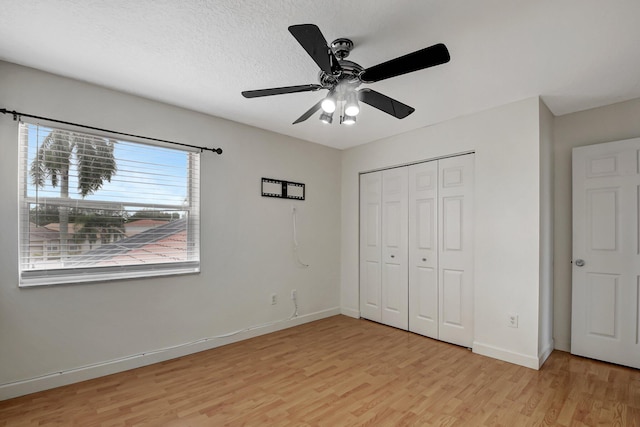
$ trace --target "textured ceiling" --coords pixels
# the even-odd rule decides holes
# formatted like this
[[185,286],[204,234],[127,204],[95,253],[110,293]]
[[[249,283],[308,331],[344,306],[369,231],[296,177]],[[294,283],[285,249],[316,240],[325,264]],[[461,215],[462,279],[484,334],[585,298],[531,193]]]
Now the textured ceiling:
[[[555,115],[559,115],[640,97],[640,1],[636,0],[368,0],[332,1],[285,0],[251,1],[227,0],[0,0],[0,59],[67,76],[337,148],[346,148],[539,94]],[[245,99],[239,94],[243,90],[316,83],[318,68],[287,30],[290,24],[313,23],[319,26],[328,42],[339,37],[350,37],[356,45],[349,59],[368,67],[439,42],[447,44],[452,60],[447,64],[382,81],[367,86],[416,108],[415,113],[401,121],[365,105],[355,126],[323,125],[315,116],[298,125],[290,124],[321,98],[324,91]]]

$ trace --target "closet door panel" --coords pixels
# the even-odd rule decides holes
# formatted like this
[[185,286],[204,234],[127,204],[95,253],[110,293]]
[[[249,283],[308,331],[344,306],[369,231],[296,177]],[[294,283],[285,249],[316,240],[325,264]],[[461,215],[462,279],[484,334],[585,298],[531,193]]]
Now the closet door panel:
[[456,344],[471,347],[473,340],[473,188],[474,167],[473,154],[439,160],[439,185],[438,194],[440,218],[439,253],[439,339]]
[[402,282],[402,268],[399,264],[391,262],[385,262],[383,282],[385,283],[384,290],[385,293],[383,299],[385,312],[387,316],[386,319],[389,320],[389,312],[393,315],[401,315],[404,304],[402,300],[406,293],[399,284]]
[[407,264],[408,250],[407,242],[408,234],[407,212],[408,178],[407,167],[382,171],[382,296],[381,300],[382,312],[382,323],[399,328],[408,329],[408,268]]
[[382,172],[377,172],[361,175],[360,180],[360,309],[362,318],[380,322],[382,320],[381,311],[381,277],[382,273],[381,260],[382,240],[381,236],[382,196]]
[[424,335],[434,338],[438,338],[439,311],[438,302],[438,211],[437,207],[438,175],[437,161],[433,161],[409,166],[409,239],[409,330]]
[[463,276],[464,272],[455,270],[443,269],[442,274],[442,324],[455,327],[462,327],[463,321],[462,309],[464,305],[463,300]]
[[464,226],[462,218],[464,210],[463,206],[464,202],[464,197],[458,196],[453,197],[444,197],[442,198],[443,246],[443,250],[448,252],[454,256],[457,254],[462,254],[463,248],[463,240]]

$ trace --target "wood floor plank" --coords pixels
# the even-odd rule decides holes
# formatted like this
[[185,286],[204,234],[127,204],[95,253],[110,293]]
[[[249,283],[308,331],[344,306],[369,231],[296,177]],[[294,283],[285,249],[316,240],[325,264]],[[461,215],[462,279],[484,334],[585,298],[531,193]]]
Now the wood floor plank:
[[101,378],[0,402],[0,426],[80,426],[85,427],[142,426],[351,426],[640,426],[640,371],[578,357],[555,350],[540,372],[474,354],[466,349],[367,321],[336,315],[330,318],[173,360]]

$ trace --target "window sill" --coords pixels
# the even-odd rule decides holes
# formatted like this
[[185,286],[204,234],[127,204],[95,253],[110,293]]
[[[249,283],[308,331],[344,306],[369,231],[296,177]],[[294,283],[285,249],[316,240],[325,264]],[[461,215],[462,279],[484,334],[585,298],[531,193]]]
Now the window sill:
[[160,264],[144,266],[133,266],[125,268],[116,268],[106,267],[100,271],[93,268],[88,271],[81,269],[71,269],[49,270],[45,273],[41,271],[26,271],[22,272],[19,282],[19,287],[32,287],[71,284],[77,284],[132,279],[190,274],[196,274],[200,272],[200,262],[189,262],[191,263],[167,264]]

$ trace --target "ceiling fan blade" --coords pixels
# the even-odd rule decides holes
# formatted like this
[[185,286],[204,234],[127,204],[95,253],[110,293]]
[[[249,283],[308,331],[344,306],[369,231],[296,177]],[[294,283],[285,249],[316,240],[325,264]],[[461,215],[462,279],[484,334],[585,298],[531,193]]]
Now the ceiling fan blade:
[[358,96],[360,101],[380,110],[397,118],[401,119],[406,117],[415,111],[414,108],[393,99],[371,89],[365,88],[358,91]]
[[295,121],[292,123],[295,124],[302,122],[306,120],[319,110],[321,108],[321,104],[323,100],[321,100],[313,106],[302,115]]
[[283,94],[302,92],[312,91],[316,91],[323,88],[321,85],[313,84],[308,84],[306,85],[302,85],[274,88],[255,90],[243,91],[242,94],[245,98],[251,98]]
[[332,51],[328,46],[326,40],[317,26],[313,24],[301,24],[288,27],[290,32],[316,63],[321,70],[329,74],[336,74],[340,72],[342,68],[339,64],[337,59]]
[[440,43],[414,52],[368,68],[360,75],[362,82],[375,82],[408,73],[449,62],[450,56],[447,48],[444,44]]

